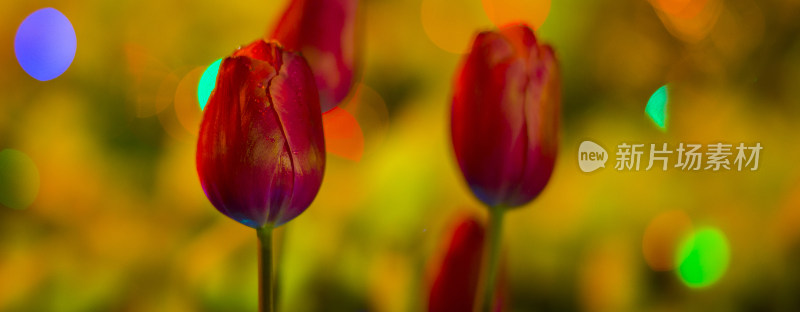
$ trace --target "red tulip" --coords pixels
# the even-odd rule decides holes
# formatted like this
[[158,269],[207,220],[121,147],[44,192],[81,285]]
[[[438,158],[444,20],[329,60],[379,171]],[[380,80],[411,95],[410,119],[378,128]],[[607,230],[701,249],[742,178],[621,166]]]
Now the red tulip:
[[287,49],[301,51],[308,61],[315,75],[316,83],[319,90],[321,107],[323,112],[327,112],[346,98],[355,81],[354,73],[359,61],[360,48],[356,26],[357,20],[358,0],[292,0],[269,37],[282,43]]
[[526,204],[538,195],[546,185],[552,172],[557,151],[560,107],[560,84],[558,66],[553,50],[549,45],[538,43],[532,30],[527,25],[512,25],[495,32],[479,33],[455,78],[451,120],[452,139],[456,157],[461,170],[472,191],[482,202],[491,207],[514,207]]
[[428,306],[428,311],[472,311],[480,274],[485,232],[483,225],[473,218],[465,218],[458,222],[453,233],[446,253],[431,288]]
[[[441,263],[435,263],[436,267],[435,278],[430,289],[428,305],[428,311],[432,312],[461,311],[473,311],[481,273],[486,232],[485,227],[482,223],[473,217],[463,216],[457,219]],[[500,286],[495,293],[495,304],[492,311],[502,311],[506,301],[503,295],[505,291],[505,278],[500,277]]]
[[214,206],[225,215],[241,223],[257,229],[267,225],[278,226],[296,217],[308,207],[318,192],[322,180],[325,164],[324,140],[318,93],[311,70],[300,54],[286,51],[277,43],[258,40],[225,59],[220,66],[216,87],[205,109],[200,129],[196,155],[197,169],[204,192]]

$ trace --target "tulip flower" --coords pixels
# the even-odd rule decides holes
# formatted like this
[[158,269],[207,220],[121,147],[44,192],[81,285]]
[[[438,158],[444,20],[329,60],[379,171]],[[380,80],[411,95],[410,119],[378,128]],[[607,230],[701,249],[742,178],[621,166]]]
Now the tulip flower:
[[198,139],[196,159],[198,173],[203,190],[214,207],[225,215],[243,224],[256,229],[261,243],[262,299],[262,310],[271,309],[271,237],[272,229],[296,217],[310,205],[319,190],[325,166],[324,140],[318,93],[311,70],[301,54],[286,51],[277,43],[259,40],[223,59],[219,72],[216,86],[204,111]]
[[[440,263],[433,263],[435,274],[430,290],[428,301],[428,312],[467,311],[473,311],[476,295],[480,279],[482,257],[485,238],[485,226],[476,218],[469,216],[461,216],[456,219],[454,228],[444,248],[446,253]],[[503,298],[504,290],[500,288],[494,294],[496,299],[493,311],[502,311],[504,302]]]
[[464,177],[475,195],[488,206],[516,207],[528,203],[540,193],[548,182],[553,168],[557,150],[560,107],[560,82],[556,60],[553,50],[549,45],[539,44],[530,28],[523,25],[515,25],[493,32],[480,33],[475,40],[471,50],[455,80],[452,108],[452,139],[456,157]]
[[479,33],[454,80],[451,121],[452,140],[456,158],[464,178],[475,196],[490,208],[490,219],[487,254],[487,280],[484,307],[488,306],[493,285],[503,213],[506,209],[523,205],[531,201],[544,189],[552,172],[557,151],[560,108],[560,80],[557,62],[553,49],[548,45],[538,43],[530,26],[519,24],[505,27],[497,31]]
[[445,254],[432,285],[428,305],[428,311],[434,312],[449,311],[472,311],[474,302],[471,298],[475,298],[480,275],[482,251],[485,233],[484,226],[473,218],[463,218],[457,222]]
[[316,83],[319,90],[321,108],[323,113],[328,111],[335,107],[347,97],[355,81],[354,74],[358,64],[361,49],[357,24],[357,15],[359,0],[292,0],[281,18],[268,37],[279,41],[288,49],[302,52],[308,61],[315,75]]

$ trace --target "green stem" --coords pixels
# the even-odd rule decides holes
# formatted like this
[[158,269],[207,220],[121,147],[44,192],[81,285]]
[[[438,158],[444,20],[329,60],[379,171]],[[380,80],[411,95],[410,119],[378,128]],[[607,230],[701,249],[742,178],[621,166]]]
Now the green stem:
[[488,312],[492,311],[494,304],[495,284],[496,286],[498,263],[502,233],[503,219],[505,208],[496,206],[490,208],[487,243],[484,247],[485,252],[486,266],[484,270],[483,297],[483,306],[481,311]]
[[272,250],[272,234],[273,230],[272,226],[268,225],[257,230],[257,234],[259,243],[259,311],[264,312],[273,312],[273,301]]

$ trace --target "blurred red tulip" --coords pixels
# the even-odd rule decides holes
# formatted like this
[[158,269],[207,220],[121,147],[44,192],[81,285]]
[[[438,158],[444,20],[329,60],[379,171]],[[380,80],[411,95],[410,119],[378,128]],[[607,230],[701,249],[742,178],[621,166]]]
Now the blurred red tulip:
[[[486,233],[485,226],[473,216],[462,216],[457,219],[441,263],[435,263],[435,276],[429,294],[428,311],[435,312],[469,312],[473,311],[482,268],[483,254]],[[503,295],[505,291],[503,269],[501,273],[495,295],[495,301],[494,311],[501,311],[506,301]]]
[[278,41],[289,50],[301,51],[309,63],[315,75],[316,82],[319,92],[322,112],[326,112],[335,107],[347,97],[355,81],[354,73],[359,64],[361,47],[358,38],[357,15],[359,0],[291,0],[286,10],[269,37]]
[[221,64],[215,89],[204,112],[199,135],[196,158],[198,173],[204,192],[214,206],[225,215],[248,226],[258,229],[267,224],[278,226],[292,219],[304,211],[315,197],[320,187],[325,166],[324,141],[319,99],[311,70],[300,54],[286,51],[277,43],[259,40],[227,57]]
[[483,225],[473,218],[464,218],[458,222],[453,233],[446,253],[431,288],[428,306],[428,311],[472,311],[480,275],[485,233]]
[[526,204],[541,192],[549,180],[557,153],[560,112],[560,80],[557,61],[552,48],[548,45],[538,43],[532,30],[526,24],[507,26],[496,32],[479,33],[455,78],[451,120],[452,139],[456,157],[461,170],[473,193],[488,206],[514,207]]

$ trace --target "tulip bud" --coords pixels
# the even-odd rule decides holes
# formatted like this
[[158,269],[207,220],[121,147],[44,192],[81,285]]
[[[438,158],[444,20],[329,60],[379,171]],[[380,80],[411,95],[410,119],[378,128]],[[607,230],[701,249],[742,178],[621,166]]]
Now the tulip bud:
[[278,226],[292,219],[304,211],[315,197],[321,184],[325,165],[324,139],[318,93],[311,70],[300,54],[286,51],[277,43],[259,40],[225,58],[220,67],[216,87],[205,109],[200,129],[196,156],[197,170],[204,192],[214,206],[223,214],[243,224],[258,229],[268,224]]
[[506,27],[494,32],[485,32],[478,34],[469,53],[465,58],[455,77],[451,121],[452,140],[456,158],[467,183],[476,197],[489,206],[515,207],[526,204],[541,192],[549,180],[557,153],[560,106],[560,80],[557,62],[552,48],[548,45],[538,43],[533,32],[528,26],[520,24]]
[[292,0],[278,23],[269,37],[278,41],[289,50],[301,51],[309,63],[315,75],[316,82],[319,92],[322,112],[326,112],[335,107],[347,97],[355,81],[354,73],[359,61],[360,47],[357,30],[357,20],[358,0]]

